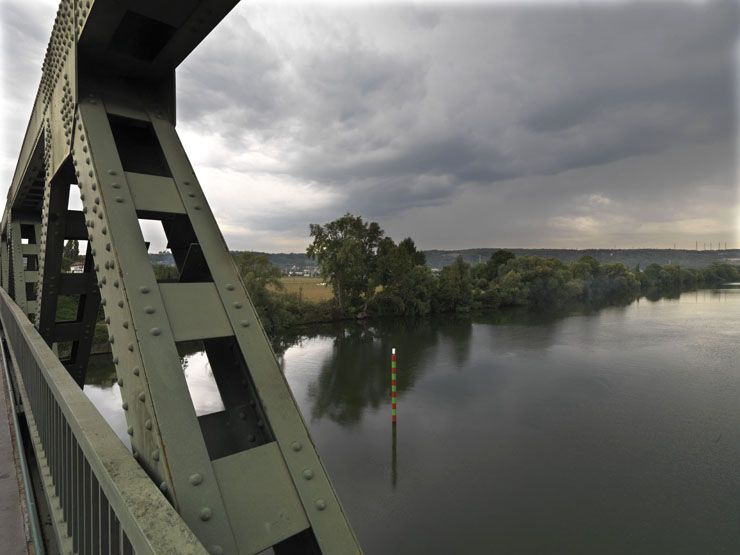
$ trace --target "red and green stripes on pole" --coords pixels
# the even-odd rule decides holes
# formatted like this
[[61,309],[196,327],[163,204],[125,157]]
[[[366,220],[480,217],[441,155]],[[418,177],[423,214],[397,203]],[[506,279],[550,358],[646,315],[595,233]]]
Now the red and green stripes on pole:
[[396,371],[397,367],[396,354],[396,349],[392,347],[391,366],[391,384],[392,422],[395,426],[397,419],[397,400],[396,396],[397,392],[397,378]]

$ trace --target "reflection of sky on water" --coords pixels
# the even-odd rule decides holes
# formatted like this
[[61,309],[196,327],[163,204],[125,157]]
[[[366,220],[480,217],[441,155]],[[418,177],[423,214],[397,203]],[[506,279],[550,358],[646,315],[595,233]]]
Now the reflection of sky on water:
[[190,393],[195,409],[197,415],[209,414],[215,412],[223,411],[225,408],[216,384],[206,353],[202,351],[183,356],[183,366],[185,375]]
[[285,374],[297,403],[303,412],[304,418],[308,418],[311,413],[311,405],[310,401],[312,388],[321,372],[322,366],[317,361],[331,360],[333,349],[332,341],[327,341],[326,337],[304,338],[298,345],[288,348],[280,358],[281,368],[290,370]]
[[124,412],[122,408],[122,402],[119,385],[114,382],[112,386],[105,386],[86,384],[83,390],[86,395],[99,411],[116,433],[119,438],[130,451],[131,449],[129,438],[126,432],[127,426]]
[[[209,361],[204,350],[182,356],[184,373],[197,416],[224,410],[224,406],[212,373]],[[92,402],[127,448],[131,449],[129,437],[126,432],[127,425],[121,399],[120,388],[117,383],[112,363],[108,365],[97,363],[109,373],[100,383],[86,384],[83,390],[86,395]]]

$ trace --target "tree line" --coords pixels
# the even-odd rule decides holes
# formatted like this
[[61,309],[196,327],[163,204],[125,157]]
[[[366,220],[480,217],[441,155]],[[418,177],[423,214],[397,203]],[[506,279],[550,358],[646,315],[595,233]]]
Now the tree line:
[[310,302],[282,290],[279,269],[271,264],[265,254],[235,252],[235,262],[268,333],[273,334],[295,324],[353,318],[389,316],[422,316],[435,313],[467,312],[517,306],[540,310],[560,310],[580,305],[597,306],[626,304],[643,295],[653,298],[676,295],[682,291],[740,281],[740,267],[717,262],[703,269],[689,269],[674,265],[651,264],[642,270],[639,266],[631,270],[621,263],[601,263],[588,255],[568,264],[553,258],[518,256],[503,250],[495,251],[487,261],[471,265],[459,257],[436,273],[427,266],[424,253],[419,251],[411,237],[397,243],[376,224],[349,213],[324,225],[310,224],[311,241],[306,255],[317,261],[322,278],[333,289],[333,301]]

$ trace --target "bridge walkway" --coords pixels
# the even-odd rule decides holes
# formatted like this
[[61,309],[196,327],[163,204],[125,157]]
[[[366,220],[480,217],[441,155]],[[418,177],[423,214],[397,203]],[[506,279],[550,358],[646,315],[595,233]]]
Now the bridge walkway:
[[3,553],[10,555],[26,555],[33,552],[30,540],[22,492],[21,474],[16,457],[14,430],[11,425],[12,418],[8,384],[5,383],[5,373],[0,356],[0,536],[2,543],[0,547]]

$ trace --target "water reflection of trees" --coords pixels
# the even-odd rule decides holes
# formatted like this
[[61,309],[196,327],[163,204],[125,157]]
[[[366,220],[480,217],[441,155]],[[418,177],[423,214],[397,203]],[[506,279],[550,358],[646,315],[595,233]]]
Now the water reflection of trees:
[[99,386],[105,388],[110,388],[117,379],[114,365],[112,361],[112,353],[104,353],[91,355],[89,360],[85,377],[85,384]]
[[[470,358],[474,325],[479,323],[491,328],[491,337],[486,339],[487,345],[498,344],[507,351],[524,349],[529,350],[547,349],[557,338],[558,322],[575,311],[541,312],[513,309],[482,315],[465,315],[418,319],[414,320],[392,319],[368,323],[347,323],[316,326],[282,336],[274,345],[279,357],[289,348],[300,345],[307,340],[322,338],[332,340],[332,350],[320,364],[319,378],[307,389],[312,403],[312,418],[328,418],[342,425],[350,426],[358,423],[367,409],[375,410],[390,403],[390,354],[393,347],[398,348],[398,368],[397,385],[400,404],[405,392],[411,390],[420,379],[442,361],[460,369],[465,368]],[[590,307],[582,307],[579,314],[599,312]]]
[[343,425],[351,425],[358,422],[366,409],[374,409],[390,403],[390,354],[393,347],[398,349],[398,366],[397,387],[399,398],[417,382],[438,356],[437,349],[445,349],[448,355],[460,366],[464,366],[469,356],[472,325],[470,319],[466,317],[460,319],[452,317],[443,319],[387,320],[371,323],[353,323],[318,327],[290,339],[284,338],[278,346],[281,352],[307,339],[320,337],[330,339],[333,347],[331,353],[320,365],[319,377],[308,389],[309,398],[313,400],[312,417],[317,418],[327,417]]

